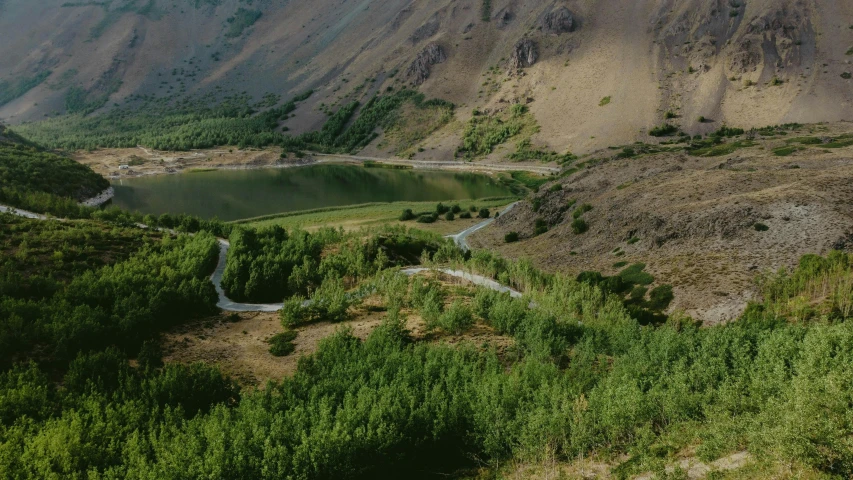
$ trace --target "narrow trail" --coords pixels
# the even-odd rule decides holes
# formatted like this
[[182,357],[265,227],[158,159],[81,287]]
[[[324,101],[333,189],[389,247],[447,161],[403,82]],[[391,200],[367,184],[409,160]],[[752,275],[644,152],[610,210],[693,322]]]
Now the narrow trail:
[[[490,218],[456,234],[447,236],[446,238],[450,238],[464,251],[469,251],[470,249],[466,239],[472,234],[490,225],[495,221],[495,217]],[[499,215],[503,216],[513,209],[519,202],[514,202],[506,207]]]
[[[219,239],[220,253],[217,266],[211,278],[219,297],[217,306],[225,311],[240,312],[277,312],[283,307],[283,303],[263,304],[252,304],[235,302],[227,297],[221,285],[223,274],[225,269],[228,249],[230,248],[230,243],[223,239]],[[430,270],[439,271],[450,276],[463,279],[475,284],[486,287],[499,292],[508,292],[515,298],[519,298],[522,294],[487,277],[457,270],[438,268],[426,268],[419,267],[400,270],[402,274],[410,276]],[[468,236],[488,226],[496,220],[492,217],[456,234],[445,238],[452,238],[459,247],[467,251],[469,248],[466,240]],[[504,209],[500,215],[504,215],[519,203],[515,202]]]
[[[218,295],[217,307],[224,311],[235,312],[276,312],[283,308],[283,303],[263,304],[256,304],[242,303],[233,301],[226,296],[221,284],[226,264],[227,254],[231,244],[225,239],[217,239],[219,244],[219,256],[217,266],[210,278]],[[427,271],[437,271],[453,277],[460,278],[475,284],[500,292],[508,292],[513,298],[519,298],[522,294],[487,277],[453,269],[416,267],[400,270],[404,274],[410,276]],[[450,236],[461,249],[468,250],[467,237],[494,222],[494,218],[490,218],[456,234]],[[2,205],[0,205],[0,213],[8,213],[21,217],[38,220],[50,220],[54,218],[43,215]],[[516,202],[505,208],[500,214],[503,215],[510,211],[518,203]],[[149,228],[147,225],[137,224],[141,228]],[[169,233],[178,233],[168,229]]]
[[356,156],[339,154],[310,153],[314,157],[319,157],[344,161],[361,163],[369,161],[392,165],[402,165],[417,168],[447,170],[482,171],[502,172],[523,171],[547,175],[561,172],[561,168],[537,165],[521,164],[494,164],[470,162],[413,160],[394,158],[387,158]]

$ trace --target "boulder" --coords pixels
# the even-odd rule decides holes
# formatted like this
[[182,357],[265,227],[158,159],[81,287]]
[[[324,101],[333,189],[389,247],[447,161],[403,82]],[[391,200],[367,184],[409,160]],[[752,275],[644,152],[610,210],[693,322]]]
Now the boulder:
[[524,38],[518,41],[513,48],[513,50],[509,62],[509,68],[510,72],[518,71],[518,70],[532,66],[538,60],[537,45],[533,40]]
[[435,43],[430,43],[418,54],[407,70],[406,74],[407,78],[411,79],[415,85],[420,85],[431,75],[431,66],[444,62],[447,58],[445,53],[441,46]]
[[542,30],[548,33],[557,34],[572,32],[575,27],[575,20],[573,15],[569,9],[565,7],[560,7],[546,14],[543,18],[541,24]]

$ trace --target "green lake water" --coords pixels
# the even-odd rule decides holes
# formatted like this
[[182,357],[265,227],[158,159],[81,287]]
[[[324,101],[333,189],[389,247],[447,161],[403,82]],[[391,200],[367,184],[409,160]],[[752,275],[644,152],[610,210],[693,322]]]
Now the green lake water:
[[112,201],[120,207],[145,213],[185,213],[207,218],[217,217],[223,220],[233,220],[284,212],[376,202],[464,200],[510,195],[510,190],[490,176],[478,174],[414,170],[400,170],[340,165],[317,165],[297,168],[242,170],[220,170],[134,178],[114,181],[115,197]]

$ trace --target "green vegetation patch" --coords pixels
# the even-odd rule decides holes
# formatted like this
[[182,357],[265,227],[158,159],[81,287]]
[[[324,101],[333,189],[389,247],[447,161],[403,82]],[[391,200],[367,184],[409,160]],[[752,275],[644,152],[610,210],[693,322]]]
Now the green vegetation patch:
[[306,99],[312,92],[306,92],[276,108],[272,108],[259,112],[246,95],[231,96],[217,102],[212,94],[171,103],[152,99],[141,100],[136,104],[114,109],[105,114],[94,116],[79,114],[53,118],[39,122],[20,125],[16,129],[21,135],[46,147],[73,150],[89,150],[99,148],[134,148],[139,145],[162,150],[187,150],[226,145],[236,145],[241,148],[283,144],[284,137],[277,130],[280,121],[295,109],[298,102]]
[[288,330],[277,334],[270,338],[267,342],[270,346],[269,351],[272,355],[278,357],[287,356],[295,350],[295,346],[293,342],[298,335],[296,331]]
[[667,123],[653,128],[649,131],[649,135],[656,137],[660,137],[669,136],[675,135],[679,130],[677,126]]
[[257,20],[261,18],[262,14],[261,10],[251,10],[239,7],[233,16],[229,17],[226,21],[228,25],[227,29],[224,35],[228,38],[235,38],[241,36],[245,30],[253,25]]
[[654,281],[654,277],[650,274],[644,271],[646,266],[644,263],[636,263],[626,268],[619,273],[619,276],[627,283],[639,285],[649,285]]
[[0,202],[27,210],[53,213],[59,215],[67,214],[78,216],[80,208],[78,202],[96,195],[109,187],[109,182],[89,168],[71,159],[42,151],[27,145],[0,143]]
[[788,146],[786,147],[780,147],[773,150],[774,155],[777,156],[789,156],[799,150],[799,149],[795,147]]
[[517,136],[523,135],[528,137],[536,132],[536,123],[526,106],[516,103],[505,112],[490,115],[486,115],[476,112],[466,126],[463,133],[462,145],[457,149],[457,154],[469,158],[475,158],[488,155],[498,146]]
[[607,105],[611,103],[611,97],[609,96],[605,96],[607,97],[603,97],[599,103],[599,106],[602,107]]
[[5,80],[0,82],[0,107],[20,97],[41,84],[51,75],[51,71],[43,71],[33,76],[21,78],[16,81],[12,82]]
[[388,144],[396,155],[404,157],[413,155],[418,145],[432,134],[449,123],[454,117],[455,106],[451,103],[435,99],[426,101],[424,94],[417,94],[411,95],[405,92],[399,95],[410,96],[385,119],[380,122],[380,126],[384,128],[385,133],[383,143]]
[[[379,136],[377,128],[386,128],[398,133],[402,130],[399,109],[407,102],[411,102],[415,108],[448,112],[454,108],[452,104],[439,99],[425,100],[423,94],[410,90],[402,90],[393,94],[373,97],[360,109],[359,114],[355,115],[360,106],[360,102],[352,102],[342,107],[330,117],[319,131],[307,133],[297,137],[285,137],[282,142],[286,150],[295,151],[308,149],[330,153],[355,153]],[[419,130],[416,136],[410,137],[400,145],[407,148],[419,142],[433,130]],[[451,118],[444,114],[444,121]]]

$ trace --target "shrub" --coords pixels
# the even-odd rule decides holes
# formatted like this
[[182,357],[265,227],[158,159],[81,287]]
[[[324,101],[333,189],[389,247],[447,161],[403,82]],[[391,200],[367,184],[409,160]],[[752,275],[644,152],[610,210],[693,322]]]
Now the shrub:
[[462,210],[462,208],[457,204],[456,204],[451,207],[451,211],[455,214],[459,214]]
[[436,213],[439,215],[445,214],[446,212],[450,211],[450,207],[448,207],[442,204],[443,203],[438,203],[436,207]]
[[455,216],[453,212],[452,211],[448,211],[445,215],[445,220],[450,221],[451,221],[455,220]]
[[518,242],[520,238],[518,232],[513,231],[508,233],[507,233],[504,238],[505,243],[513,243]]
[[768,226],[762,223],[761,223],[756,222],[753,226],[756,231],[763,232],[769,230]]
[[588,204],[583,204],[577,208],[573,213],[573,218],[577,219],[584,215],[585,213],[590,211],[593,209],[592,205]]
[[460,213],[459,218],[462,219],[471,219],[472,217],[471,213],[466,211],[467,212],[464,212]]
[[481,218],[486,219],[490,218],[491,214],[488,208],[481,208],[478,213],[478,217]]
[[546,221],[541,218],[535,219],[534,228],[534,235],[540,235],[548,231],[548,225]]
[[549,192],[556,192],[561,191],[563,187],[562,184],[558,184],[560,183],[553,185],[549,188]]
[[650,129],[649,135],[656,137],[661,137],[674,135],[678,131],[678,127],[668,123]]
[[283,304],[283,306],[279,313],[282,325],[287,328],[296,326],[308,322],[310,318],[309,311],[302,306],[306,300],[304,297],[297,295],[286,300]]
[[602,98],[599,104],[600,108],[601,107],[608,105],[611,101],[611,97],[609,96],[605,96],[607,97]]
[[576,218],[571,225],[572,231],[576,234],[582,234],[588,231],[589,227],[586,221],[581,218]]
[[478,210],[478,209],[475,205],[471,205],[469,208],[469,211],[472,212],[477,212]]
[[474,321],[473,315],[470,307],[466,305],[459,300],[455,300],[446,311],[439,316],[436,326],[448,333],[458,335],[469,329],[473,325]]
[[649,285],[654,281],[654,277],[650,274],[644,271],[646,265],[642,263],[638,263],[632,265],[621,272],[619,274],[627,283],[638,285]]
[[650,299],[647,305],[649,309],[660,311],[664,310],[669,307],[670,304],[674,298],[673,289],[672,285],[665,284],[667,285],[661,285],[652,289],[649,295]]
[[537,212],[541,209],[541,205],[542,201],[541,198],[534,198],[531,205],[532,206],[532,210],[536,213]]
[[419,217],[418,216],[417,222],[420,223],[430,224],[433,223],[437,220],[437,216],[434,214],[424,214]]
[[273,356],[280,357],[288,355],[295,350],[295,346],[292,342],[297,336],[297,332],[290,330],[275,335],[266,342],[270,345],[269,351]]
[[665,114],[665,118],[668,120],[677,118],[677,114],[672,111],[667,111]]
[[635,286],[631,291],[629,296],[631,300],[636,302],[641,301],[645,298],[646,293],[648,292],[648,288],[641,286]]
[[400,221],[407,221],[412,220],[416,218],[412,210],[413,209],[405,209],[401,215],[400,217]]

